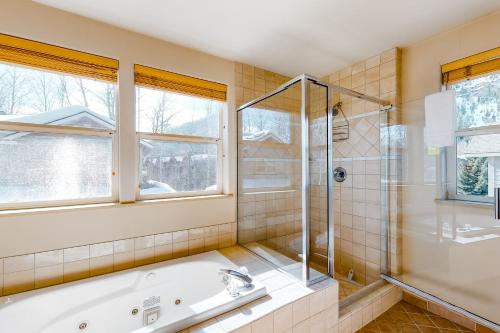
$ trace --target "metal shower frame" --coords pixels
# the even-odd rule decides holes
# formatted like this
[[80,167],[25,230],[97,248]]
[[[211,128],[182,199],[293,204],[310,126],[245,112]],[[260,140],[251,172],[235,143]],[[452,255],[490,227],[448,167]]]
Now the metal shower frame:
[[[333,253],[334,235],[333,174],[333,135],[332,131],[333,121],[333,111],[330,105],[330,97],[333,92],[336,92],[358,98],[367,101],[379,104],[381,109],[387,109],[393,106],[389,102],[376,97],[363,94],[351,89],[346,88],[336,85],[323,82],[311,75],[303,74],[292,79],[278,87],[274,90],[258,98],[244,104],[237,108],[237,112],[241,111],[253,105],[265,100],[286,90],[293,85],[300,82],[301,86],[301,138],[302,150],[301,154],[302,168],[302,254],[302,281],[307,284],[311,284],[323,279],[324,277],[313,279],[310,278],[310,187],[309,160],[309,117],[308,113],[309,103],[309,92],[308,88],[311,83],[323,87],[327,90],[326,102],[328,143],[327,154],[327,182],[328,218],[327,222],[328,238],[328,276],[333,277],[334,273]],[[239,145],[239,136],[238,134],[237,145]]]

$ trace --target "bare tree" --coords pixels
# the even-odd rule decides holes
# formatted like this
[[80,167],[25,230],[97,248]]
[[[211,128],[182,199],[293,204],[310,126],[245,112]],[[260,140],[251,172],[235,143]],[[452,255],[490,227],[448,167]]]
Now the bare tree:
[[7,69],[5,89],[7,93],[7,103],[6,114],[14,114],[18,112],[18,108],[23,104],[26,98],[29,94],[29,91],[25,89],[25,84],[27,77],[22,74],[21,70],[13,66]]
[[94,94],[99,101],[106,107],[108,113],[108,117],[112,120],[115,120],[116,100],[116,91],[114,85],[110,84],[106,84],[106,86],[101,90],[95,93]]
[[152,113],[149,118],[151,122],[152,132],[155,133],[160,133],[165,132],[169,128],[171,120],[176,116],[177,112],[172,112],[171,103],[170,99],[167,94],[163,93],[157,104],[154,108]]
[[56,92],[57,98],[59,105],[60,108],[66,107],[71,105],[70,99],[69,98],[68,87],[68,83],[65,76],[60,76],[59,79],[58,88],[57,86]]
[[77,84],[82,96],[83,103],[87,108],[89,104],[88,105],[87,93],[87,89],[84,85],[84,83],[82,79],[81,78],[77,78],[76,81]]
[[35,79],[33,83],[34,93],[34,107],[40,112],[48,112],[52,110],[54,105],[55,96],[53,87],[51,83],[52,81],[49,74],[44,72],[38,72]]
[[7,113],[7,91],[6,87],[7,83],[5,79],[5,78],[7,74],[5,68],[2,66],[0,66],[0,114],[4,114]]

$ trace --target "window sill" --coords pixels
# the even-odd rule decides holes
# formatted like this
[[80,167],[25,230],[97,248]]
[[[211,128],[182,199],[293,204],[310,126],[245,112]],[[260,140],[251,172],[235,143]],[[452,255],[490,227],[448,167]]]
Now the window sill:
[[490,209],[494,207],[494,203],[478,202],[461,200],[451,199],[434,199],[435,203],[438,204],[457,206],[468,207],[483,208]]
[[135,205],[154,205],[175,202],[177,202],[220,199],[233,197],[233,194],[218,194],[214,195],[209,195],[191,196],[171,198],[151,199],[137,201],[126,203],[113,202],[107,203],[87,204],[75,205],[34,208],[24,208],[0,210],[0,217],[15,215],[33,214],[53,212],[71,211],[80,210],[95,209],[115,207],[117,208],[122,207],[127,207]]

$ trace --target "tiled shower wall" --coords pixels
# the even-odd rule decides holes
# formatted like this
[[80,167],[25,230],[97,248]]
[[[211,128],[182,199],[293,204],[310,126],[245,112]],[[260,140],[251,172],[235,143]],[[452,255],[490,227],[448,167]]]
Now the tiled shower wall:
[[133,238],[88,245],[4,258],[0,258],[0,295],[8,295],[37,288],[41,288],[122,270],[153,263],[232,246],[236,243],[236,223],[223,224]]
[[334,167],[341,166],[347,170],[348,175],[346,181],[334,184],[335,212],[334,232],[335,240],[335,249],[334,253],[335,271],[346,276],[351,269],[354,271],[354,280],[362,284],[368,284],[378,279],[387,258],[387,248],[385,208],[389,208],[390,246],[391,255],[389,259],[391,270],[395,271],[400,269],[401,258],[400,247],[401,239],[399,213],[399,197],[395,185],[389,180],[389,201],[385,203],[385,164],[389,163],[391,176],[398,175],[399,159],[397,151],[388,145],[390,127],[399,125],[399,107],[401,102],[400,75],[401,54],[399,49],[395,48],[367,60],[345,68],[327,77],[329,82],[389,101],[395,106],[388,114],[379,113],[379,105],[356,98],[343,95],[337,97],[342,103],[342,108],[349,122],[350,134],[348,140],[336,142],[334,146]]
[[[259,243],[295,259],[301,251],[301,205],[300,122],[300,89],[297,85],[254,106],[260,109],[290,113],[290,134],[291,140],[290,144],[266,140],[244,140],[239,136],[238,155],[238,175],[239,179],[238,206],[238,241],[242,244]],[[237,107],[275,89],[290,79],[284,76],[245,64],[235,63],[236,102]],[[242,187],[243,182],[248,180],[271,181],[276,178],[287,179],[290,184],[271,188],[267,186],[257,187],[250,189]]]

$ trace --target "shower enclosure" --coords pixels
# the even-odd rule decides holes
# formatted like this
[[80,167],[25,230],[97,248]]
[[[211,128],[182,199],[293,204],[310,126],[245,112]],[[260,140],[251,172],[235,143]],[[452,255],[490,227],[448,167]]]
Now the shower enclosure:
[[[313,77],[301,75],[259,98],[245,104],[238,109],[238,243],[306,284],[313,283],[326,277],[335,277],[350,290],[355,291],[372,282],[379,281],[379,275],[387,267],[387,240],[384,236],[388,217],[384,186],[386,177],[383,146],[380,139],[386,113],[378,110],[389,103],[351,90],[324,83]],[[356,102],[375,105],[374,111],[369,114],[369,118],[344,112]],[[365,202],[365,193],[369,190],[370,199],[378,203]],[[356,152],[355,156],[349,156],[349,151]],[[367,254],[374,263],[367,261]],[[353,195],[358,196],[354,202]]]

